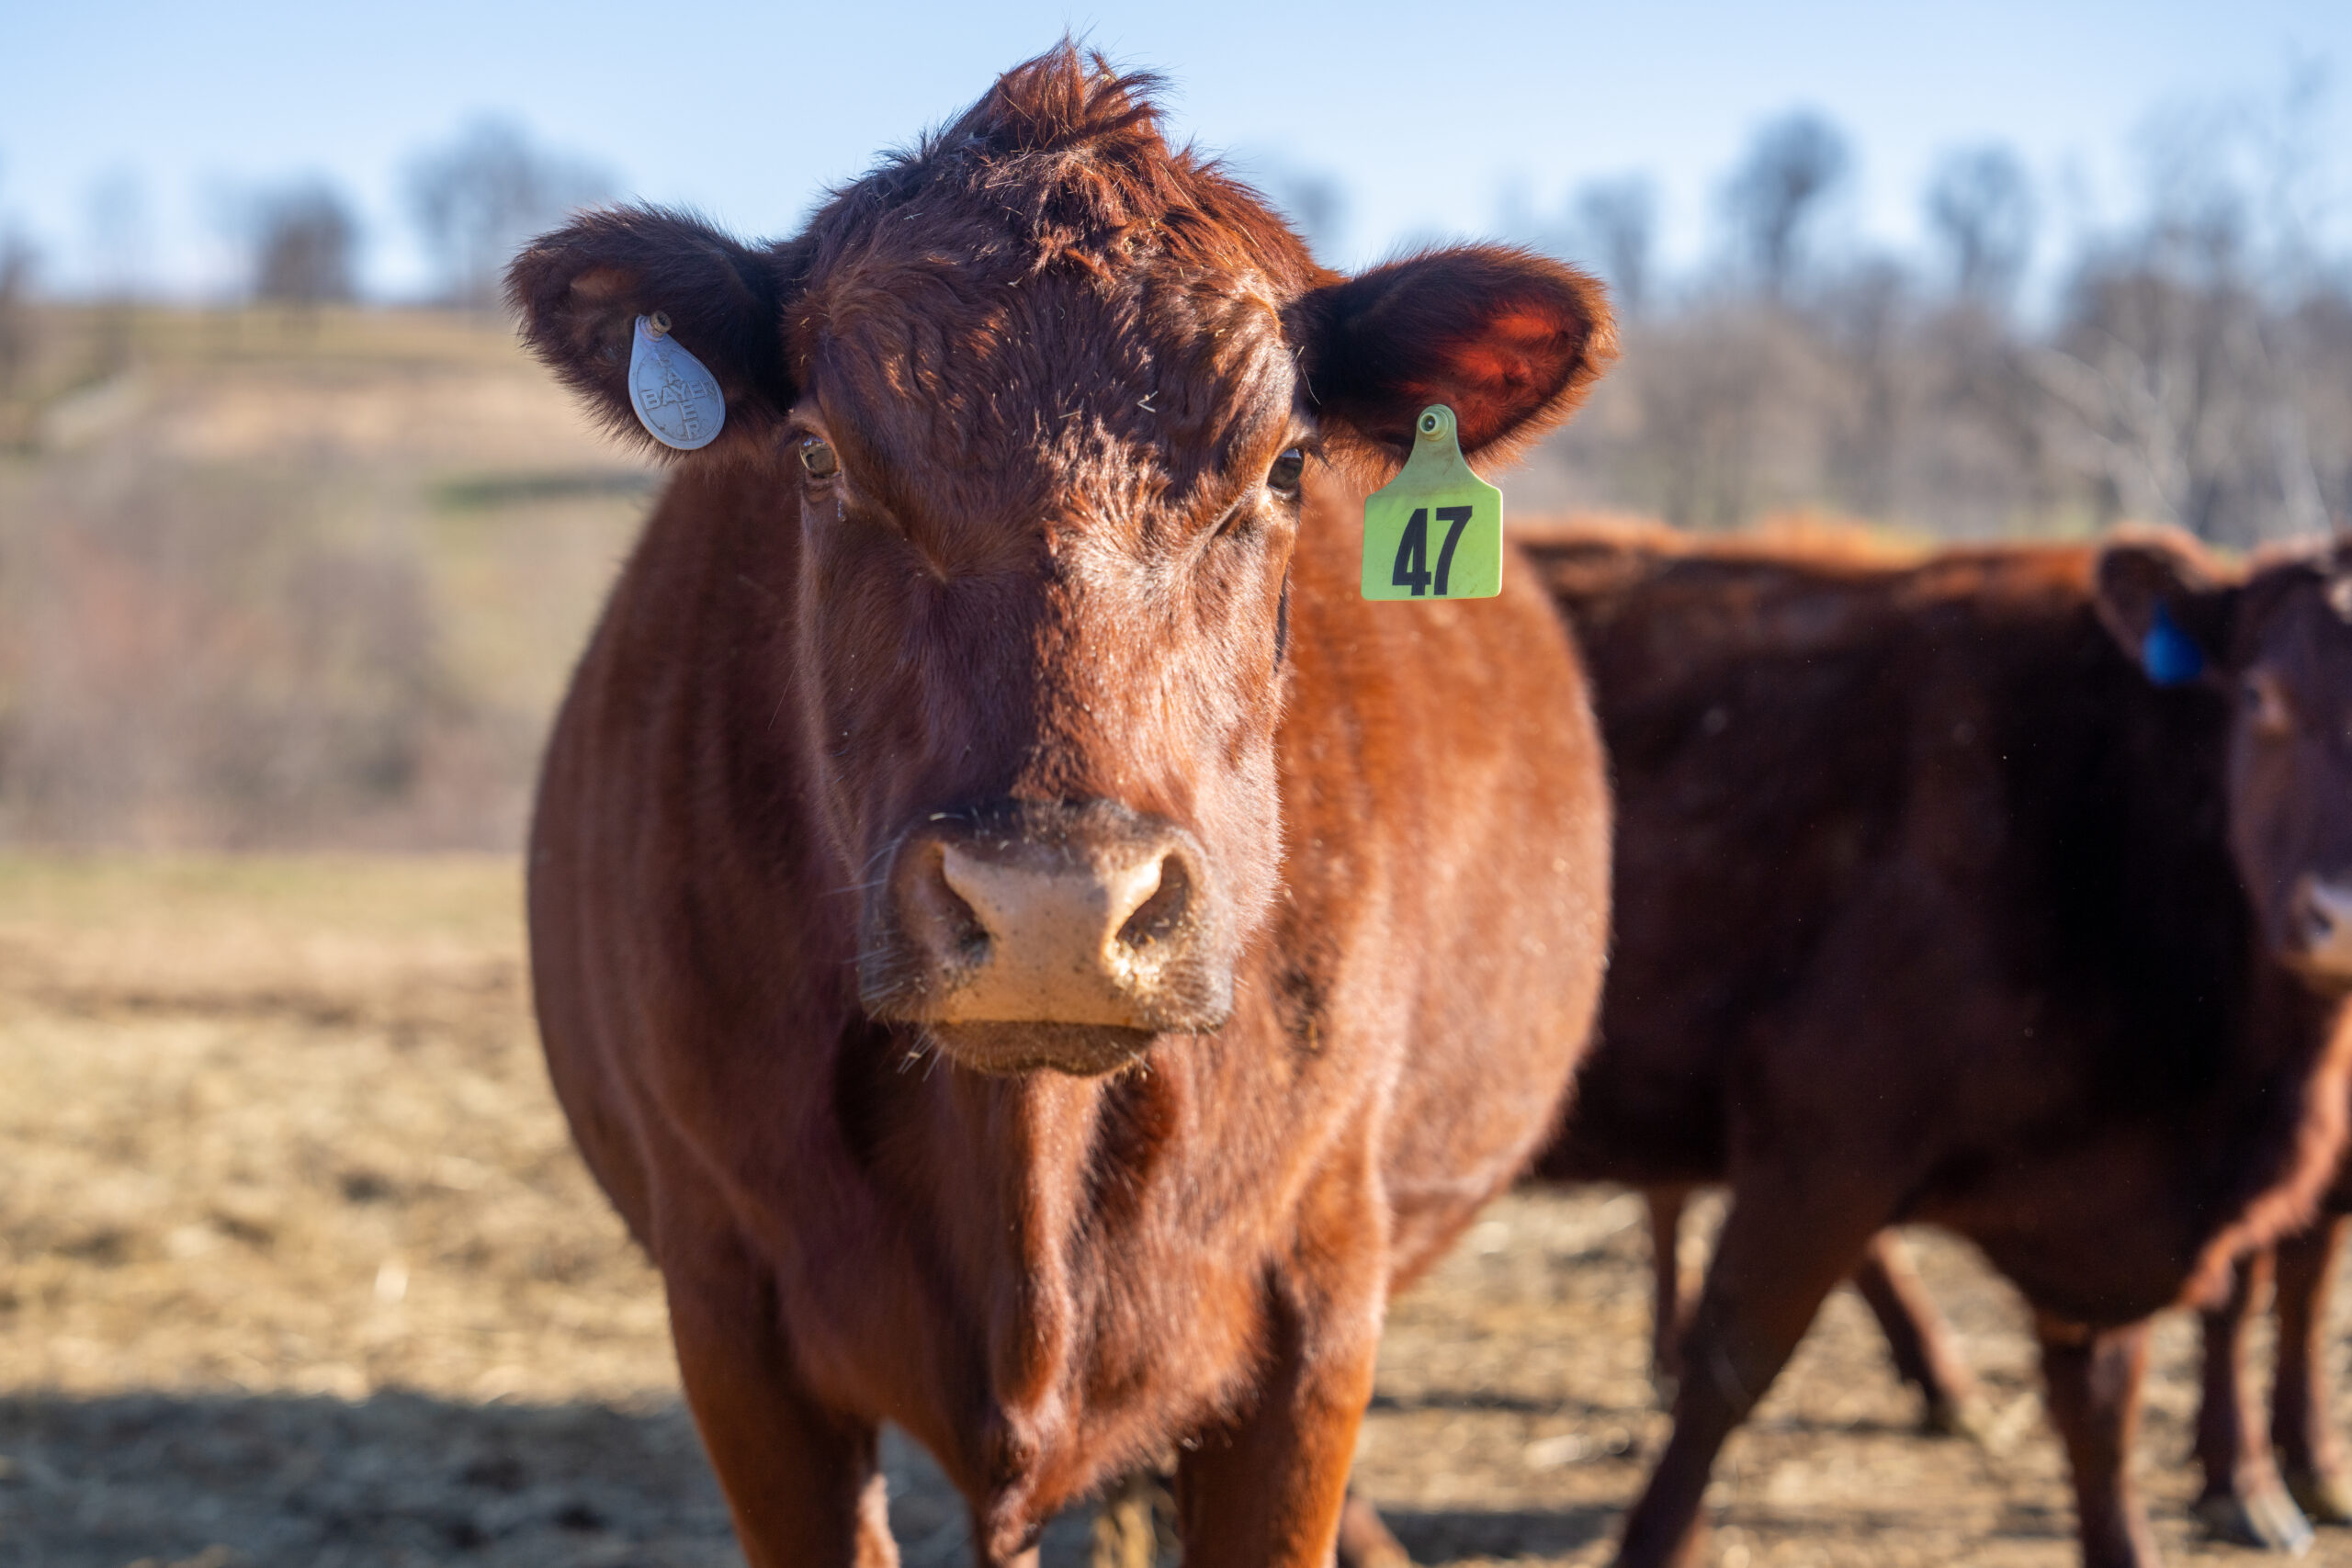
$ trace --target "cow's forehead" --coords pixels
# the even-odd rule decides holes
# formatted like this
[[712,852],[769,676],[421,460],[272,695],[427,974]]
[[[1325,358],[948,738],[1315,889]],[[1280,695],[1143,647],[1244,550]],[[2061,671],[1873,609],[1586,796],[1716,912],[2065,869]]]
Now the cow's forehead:
[[863,261],[812,282],[800,319],[807,379],[831,418],[849,424],[887,459],[1017,469],[1085,460],[1097,467],[1122,450],[1179,491],[1249,460],[1292,420],[1297,378],[1271,286],[1256,275],[1138,265],[1126,275],[1062,265],[1030,270],[1001,255],[944,254],[934,249]]
[[1085,93],[1066,92],[1068,72],[1013,72],[952,127],[837,193],[790,247],[802,258],[801,288],[786,323],[787,355],[830,424],[846,428],[853,455],[923,471],[922,485],[968,488],[995,474],[990,491],[1008,506],[1031,507],[1038,485],[1200,499],[1233,488],[1246,464],[1266,458],[1296,416],[1297,369],[1280,326],[1283,305],[1328,276],[1265,200],[1214,163],[1165,142],[1148,98],[1107,77]]

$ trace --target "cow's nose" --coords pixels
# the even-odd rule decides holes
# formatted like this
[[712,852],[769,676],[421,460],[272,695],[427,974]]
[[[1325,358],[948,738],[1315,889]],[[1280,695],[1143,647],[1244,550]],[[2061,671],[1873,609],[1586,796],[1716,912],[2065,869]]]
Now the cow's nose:
[[2298,944],[2297,960],[2306,968],[2337,979],[2352,979],[2352,883],[2306,875],[2298,883],[2291,913]]
[[868,1006],[884,1016],[941,1023],[1067,1023],[1153,1030],[1198,1027],[1217,1021],[1203,1017],[1204,869],[1197,841],[1172,825],[1103,806],[1088,808],[1029,808],[977,829],[958,825],[913,834],[899,848],[888,889],[894,918],[883,945],[899,949],[895,963],[877,964],[872,950],[864,983]]
[[[939,867],[945,885],[967,905],[994,948],[995,987],[1009,998],[1034,995],[1048,1007],[1060,994],[1059,977],[1067,970],[1081,991],[1099,977],[1119,985],[1142,977],[1163,937],[1180,927],[1191,881],[1178,856],[1154,846],[1120,846],[1122,851],[1078,864],[1038,865],[998,859],[971,845],[948,845]],[[1112,1021],[1072,1018],[1067,1021]]]

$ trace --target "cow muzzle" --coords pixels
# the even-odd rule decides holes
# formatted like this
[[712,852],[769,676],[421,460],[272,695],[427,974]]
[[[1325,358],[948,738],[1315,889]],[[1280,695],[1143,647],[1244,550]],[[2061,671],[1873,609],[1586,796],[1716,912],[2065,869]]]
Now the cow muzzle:
[[867,907],[860,960],[860,1000],[877,1020],[925,1023],[952,1055],[986,1056],[973,1064],[1013,1071],[1040,1064],[1080,1071],[1102,1070],[1106,1055],[1126,1060],[1159,1032],[1215,1029],[1231,1010],[1231,964],[1221,957],[1205,854],[1192,835],[1165,821],[1100,801],[1082,807],[1018,805],[932,820],[903,837]]
[[2307,875],[2298,882],[2290,902],[2290,923],[2295,965],[2314,978],[2338,984],[2352,984],[2352,883]]

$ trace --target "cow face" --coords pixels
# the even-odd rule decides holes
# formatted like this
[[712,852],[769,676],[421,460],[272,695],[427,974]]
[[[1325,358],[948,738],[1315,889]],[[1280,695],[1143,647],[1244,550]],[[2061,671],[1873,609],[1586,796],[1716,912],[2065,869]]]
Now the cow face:
[[2231,845],[2264,941],[2274,955],[2327,990],[2352,987],[2352,546],[2269,561],[2239,584],[2218,583],[2186,542],[2156,541],[2113,545],[2101,554],[2098,574],[2102,610],[2117,633],[2170,683],[2198,682],[2225,689],[2233,701],[2227,771]]
[[1230,1012],[1236,957],[1272,906],[1282,852],[1273,741],[1283,705],[1292,559],[1303,528],[1354,529],[1351,509],[1315,502],[1402,456],[1423,405],[1450,402],[1469,451],[1531,435],[1565,416],[1613,351],[1598,287],[1568,268],[1506,249],[1438,251],[1345,279],[1325,271],[1252,192],[1159,138],[1147,88],[1066,49],[1013,71],[947,131],[837,196],[794,241],[754,252],[678,216],[639,209],[593,215],[538,243],[515,264],[511,287],[535,345],[623,425],[625,345],[636,317],[660,309],[727,392],[727,431],[689,462],[748,465],[788,523],[790,586],[765,613],[790,624],[777,712],[791,714],[797,791],[845,885],[857,888],[858,997],[871,1017],[921,1027],[954,1058],[984,1070],[1109,1070],[1167,1032],[1215,1030]]

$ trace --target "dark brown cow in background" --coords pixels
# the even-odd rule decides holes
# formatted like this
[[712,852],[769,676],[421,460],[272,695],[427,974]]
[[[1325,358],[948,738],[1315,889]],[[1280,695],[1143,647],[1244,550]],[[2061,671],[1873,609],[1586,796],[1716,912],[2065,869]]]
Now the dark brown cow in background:
[[[2346,1162],[2322,1201],[2320,1222],[2247,1254],[2233,1269],[2225,1299],[2203,1309],[2202,1393],[2195,1426],[2195,1454],[2204,1476],[2197,1513],[2211,1534],[2238,1544],[2299,1553],[2312,1542],[2311,1524],[2352,1525],[2352,1475],[2332,1422],[2325,1341],[2332,1283],[2352,1207],[2352,1162]],[[1941,1435],[1976,1435],[1982,1423],[1971,1377],[1946,1321],[1919,1283],[1898,1236],[1882,1231],[1854,1272],[1853,1281],[1883,1328],[1899,1375],[1922,1392],[1924,1428]],[[1679,1367],[1678,1340],[1690,1301],[1675,1247],[1689,1188],[1654,1188],[1647,1196],[1657,1279],[1653,1359],[1669,1404]],[[2267,1298],[2276,1305],[2277,1329],[2269,1409],[2265,1413],[2247,1377],[2249,1330]],[[2324,918],[2310,931],[2320,952],[2301,965],[2324,976],[2345,974],[2352,926]],[[2331,606],[2352,617],[2352,591],[2331,582]]]
[[1016,1563],[1064,1504],[1173,1451],[1189,1563],[1327,1563],[1388,1293],[1432,1260],[1544,1136],[1590,1024],[1606,940],[1609,812],[1601,759],[1573,645],[1534,572],[1514,561],[1499,600],[1403,607],[1359,599],[1360,478],[1393,468],[1424,404],[1451,404],[1466,450],[1492,454],[1563,419],[1612,352],[1600,290],[1572,270],[1508,249],[1439,250],[1345,279],[1322,270],[1258,197],[1160,136],[1145,86],[1066,48],[1011,73],[956,123],[836,195],[793,240],[749,249],[682,217],[639,209],[594,214],[535,244],[511,273],[531,344],[619,428],[632,323],[659,310],[726,392],[724,434],[678,467],[587,651],[552,739],[529,855],[533,975],[550,1070],[586,1159],[663,1272],[685,1391],[754,1565],[892,1562],[876,1432],[893,1420],[929,1448],[970,1503],[982,1562]]
[[[2233,1256],[2301,1223],[2329,1179],[2344,1134],[2348,1066],[2335,910],[2352,861],[2352,629],[2343,611],[2352,552],[2274,561],[2242,584],[2220,581],[2185,541],[1954,552],[1899,570],[1822,551],[1714,547],[1604,535],[1533,548],[1586,649],[1620,795],[1616,937],[1602,1022],[1566,1134],[1539,1161],[1542,1175],[1659,1188],[1727,1179],[1734,1201],[1682,1348],[1673,1436],[1626,1526],[1621,1562],[1646,1565],[1698,1560],[1701,1498],[1718,1447],[1765,1392],[1826,1294],[1893,1221],[1932,1220],[1970,1237],[2034,1305],[2052,1414],[2069,1450],[2086,1562],[2146,1564],[2154,1553],[2126,1471],[2149,1314],[2222,1281]],[[2160,688],[2135,654],[2146,647],[2203,670]]]
[[[2237,1544],[2299,1553],[2312,1541],[2311,1526],[2352,1524],[2352,1481],[2331,1417],[2325,1335],[2333,1279],[2352,1205],[2352,1171],[2340,1165],[2335,1183],[2323,1201],[2321,1222],[2238,1259],[2223,1302],[2203,1308],[2202,1389],[2195,1426],[2195,1454],[2204,1476],[2196,1513],[2212,1535]],[[1852,1278],[1885,1334],[1899,1374],[1924,1393],[1924,1429],[1939,1435],[1981,1436],[1983,1416],[1950,1325],[1918,1283],[1899,1236],[1882,1231]],[[1668,1405],[1679,1364],[1679,1336],[1690,1297],[1672,1247],[1688,1188],[1655,1189],[1648,1196],[1657,1282],[1653,1357]],[[2275,1304],[2277,1323],[2271,1398],[2267,1418],[2247,1375],[2250,1329],[2267,1298]]]

